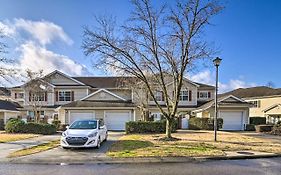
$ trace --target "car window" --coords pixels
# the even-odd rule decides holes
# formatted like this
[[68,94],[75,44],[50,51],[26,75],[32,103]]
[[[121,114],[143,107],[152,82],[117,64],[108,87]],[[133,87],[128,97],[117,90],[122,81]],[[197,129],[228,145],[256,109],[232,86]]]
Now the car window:
[[68,128],[73,129],[96,129],[97,127],[97,121],[87,120],[85,121],[76,121]]

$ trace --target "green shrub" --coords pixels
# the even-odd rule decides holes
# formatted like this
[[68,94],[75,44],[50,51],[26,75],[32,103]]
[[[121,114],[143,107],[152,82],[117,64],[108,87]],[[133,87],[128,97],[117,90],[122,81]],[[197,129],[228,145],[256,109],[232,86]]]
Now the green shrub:
[[52,124],[55,125],[57,130],[61,129],[60,128],[61,122],[60,120],[54,120],[53,119]]
[[67,124],[62,124],[61,126],[60,124],[59,131],[65,131],[67,126],[70,126]]
[[5,129],[4,120],[5,119],[0,119],[0,130],[4,130]]
[[255,130],[255,125],[251,124],[246,124],[246,126],[245,130],[248,131],[255,131],[256,129]]
[[46,135],[55,134],[56,132],[56,126],[51,124],[39,123],[35,123],[32,122],[25,124],[23,128],[22,127],[22,132],[26,133],[41,134]]
[[[188,124],[189,122],[189,129],[194,130],[213,130],[214,128],[214,119],[208,118],[201,118],[193,117],[195,118],[190,118]],[[222,118],[218,118],[217,121],[217,126],[218,128],[216,129],[221,129],[223,126],[223,120]]]
[[250,124],[257,125],[262,125],[266,124],[266,118],[264,117],[250,117]]
[[255,128],[257,132],[271,132],[273,127],[273,125],[256,125]]
[[12,119],[8,120],[8,121],[5,126],[5,131],[9,133],[20,133],[25,124],[25,122],[20,119]]
[[271,134],[277,135],[281,136],[281,124],[276,124],[278,125],[274,125],[272,129]]
[[6,132],[13,133],[27,133],[40,134],[47,135],[56,133],[56,126],[51,124],[40,123],[36,123],[30,122],[31,123],[26,123],[23,121],[19,119],[12,119],[8,121],[5,127]]
[[[132,133],[164,133],[166,130],[166,121],[164,120],[160,121],[131,121],[126,123],[126,132],[127,134]],[[177,128],[177,124],[178,123],[174,122],[172,124],[172,132],[175,132]]]

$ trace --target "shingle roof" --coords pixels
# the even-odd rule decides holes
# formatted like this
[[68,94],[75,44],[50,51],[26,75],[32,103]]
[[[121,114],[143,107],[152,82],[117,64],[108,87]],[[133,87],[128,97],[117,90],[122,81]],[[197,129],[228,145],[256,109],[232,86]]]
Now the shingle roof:
[[256,87],[246,88],[241,88],[222,94],[225,95],[230,95],[230,94],[240,98],[260,97],[268,96],[281,95],[281,89],[279,88],[277,88],[277,89],[264,86],[260,86]]
[[[226,97],[231,95],[219,95],[218,98],[218,103],[219,105],[223,105],[238,104],[249,104],[248,102],[236,101],[227,101],[227,102],[225,101],[219,102],[225,98],[228,98]],[[196,110],[199,110],[208,108],[214,105],[214,100],[215,99],[211,100],[198,107]]]
[[133,77],[71,77],[89,86],[96,88],[109,88],[124,87],[126,82],[131,81],[136,79]]
[[6,100],[0,100],[0,110],[5,110],[18,111],[17,107],[18,108],[22,108],[18,103]]
[[195,82],[193,82],[197,84],[202,88],[210,88],[214,89],[216,87],[211,85]]
[[[71,77],[89,86],[96,88],[107,88],[124,87],[126,83],[127,82],[135,82],[137,78],[133,77],[117,76],[119,77]],[[214,86],[206,84],[195,82],[194,83],[199,85],[201,89],[202,88],[215,88]]]
[[129,101],[90,101],[86,100],[82,101],[78,100],[61,106],[64,107],[135,107],[135,104]]

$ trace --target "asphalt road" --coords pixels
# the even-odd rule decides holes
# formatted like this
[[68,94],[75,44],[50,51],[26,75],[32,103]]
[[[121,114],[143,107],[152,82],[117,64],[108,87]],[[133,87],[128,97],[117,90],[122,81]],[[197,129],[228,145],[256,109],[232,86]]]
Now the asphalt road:
[[180,175],[182,174],[187,175],[191,174],[194,175],[218,175],[253,175],[281,175],[281,158],[273,158],[269,159],[262,159],[240,160],[233,160],[211,161],[202,162],[184,163],[177,163],[133,164],[92,164],[70,165],[46,165],[32,164],[0,164],[0,175],[21,175],[25,174],[32,175],[99,175],[97,174],[106,175],[127,175],[131,174],[136,175],[150,174],[155,175],[167,175],[165,174]]

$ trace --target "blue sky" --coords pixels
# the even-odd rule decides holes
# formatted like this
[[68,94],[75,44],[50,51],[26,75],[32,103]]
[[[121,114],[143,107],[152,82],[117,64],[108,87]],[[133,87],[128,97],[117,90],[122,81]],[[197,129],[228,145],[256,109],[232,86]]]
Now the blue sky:
[[[50,0],[46,1],[30,0],[2,0],[0,8],[0,27],[4,26],[10,35],[9,44],[9,55],[19,61],[19,66],[24,68],[29,67],[33,69],[44,67],[47,63],[48,71],[57,67],[66,73],[74,75],[88,74],[99,75],[103,73],[93,69],[91,58],[84,56],[81,47],[83,29],[82,27],[86,25],[93,26],[93,15],[98,15],[111,14],[117,17],[117,20],[121,22],[127,18],[132,8],[128,0],[105,0],[101,1],[95,0],[82,1],[66,0]],[[214,17],[212,21],[212,26],[208,27],[205,34],[208,41],[212,41],[220,50],[219,56],[223,59],[220,69],[220,81],[221,91],[225,91],[240,87],[245,87],[259,85],[264,85],[271,80],[277,87],[281,87],[280,77],[281,72],[280,68],[281,62],[281,12],[280,14],[281,1],[271,0],[231,0],[224,1],[225,7],[222,13]],[[214,70],[212,65],[208,68],[202,68],[190,76],[194,80],[212,84],[214,83]]]

